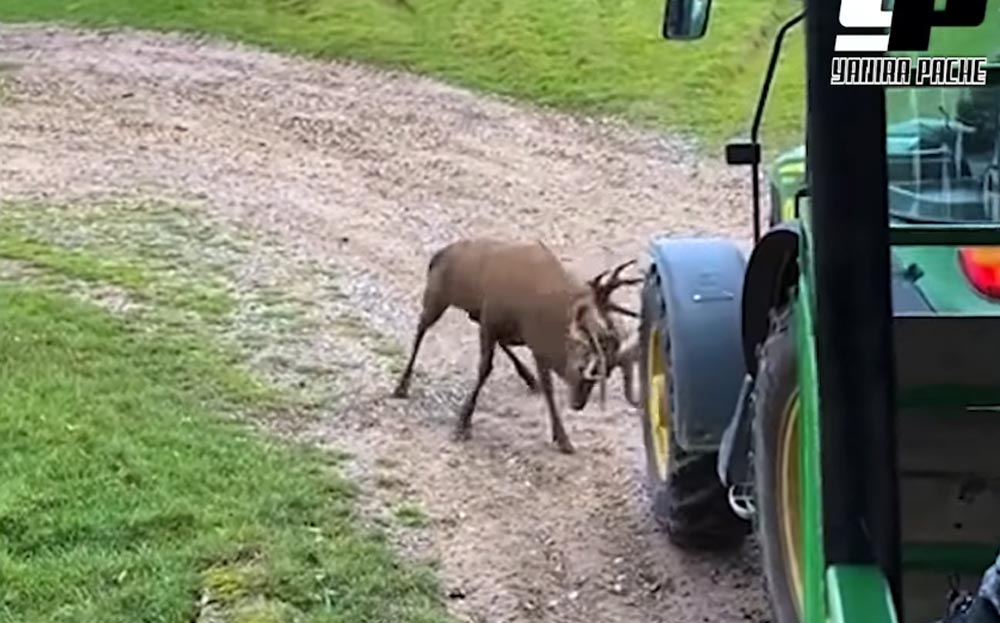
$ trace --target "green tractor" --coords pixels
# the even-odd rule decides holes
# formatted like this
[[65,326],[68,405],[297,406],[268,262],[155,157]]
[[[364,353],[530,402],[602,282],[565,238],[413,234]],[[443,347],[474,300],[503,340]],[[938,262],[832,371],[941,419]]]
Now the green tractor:
[[[973,590],[1000,547],[1000,150],[1000,105],[993,86],[933,88],[830,85],[840,1],[805,0],[805,10],[779,30],[749,139],[726,146],[726,161],[753,169],[754,247],[746,257],[732,241],[720,239],[654,239],[641,297],[642,425],[653,514],[674,543],[685,548],[733,548],[754,532],[759,543],[768,592],[777,623],[828,622],[929,623],[941,618],[950,590]],[[804,23],[808,105],[806,145],[781,155],[769,170],[770,214],[760,209],[758,129],[784,34]],[[667,0],[663,36],[674,39],[700,39],[706,29],[710,0]],[[941,33],[954,32],[948,55],[986,56],[985,45],[1000,45],[997,5],[979,28],[934,29],[931,56]]]

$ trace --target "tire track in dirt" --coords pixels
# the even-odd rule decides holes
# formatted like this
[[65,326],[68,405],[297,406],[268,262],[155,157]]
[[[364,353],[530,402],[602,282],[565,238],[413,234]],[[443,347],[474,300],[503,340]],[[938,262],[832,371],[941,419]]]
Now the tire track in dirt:
[[[427,259],[436,248],[464,234],[542,239],[584,274],[625,258],[640,256],[653,233],[746,237],[744,176],[698,160],[682,142],[612,123],[573,118],[473,94],[423,78],[352,65],[291,59],[238,46],[147,34],[86,32],[38,26],[1,26],[0,62],[12,65],[0,114],[0,187],[4,199],[90,200],[124,196],[200,202],[215,215],[253,229],[268,248],[305,265],[328,267],[362,319],[405,351],[410,346]],[[565,418],[578,454],[564,457],[552,448],[542,399],[527,392],[503,357],[481,395],[471,442],[457,445],[449,440],[455,409],[470,385],[477,351],[475,331],[463,316],[451,311],[425,339],[409,401],[387,398],[396,379],[345,368],[342,377],[352,382],[343,398],[297,432],[317,443],[350,450],[354,475],[370,494],[372,510],[410,496],[419,500],[431,520],[426,528],[396,536],[413,556],[439,559],[453,611],[461,620],[494,623],[521,621],[634,623],[761,620],[765,613],[753,548],[729,557],[689,556],[669,546],[648,517],[641,483],[639,426],[614,381],[606,413],[593,406]],[[332,319],[319,333],[340,330]]]

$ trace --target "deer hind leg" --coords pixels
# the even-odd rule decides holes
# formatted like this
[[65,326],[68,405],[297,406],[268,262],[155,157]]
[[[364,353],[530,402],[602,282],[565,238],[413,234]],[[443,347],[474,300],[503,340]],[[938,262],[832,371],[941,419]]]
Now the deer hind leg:
[[508,345],[501,343],[501,348],[508,357],[514,366],[518,374],[527,386],[531,392],[537,391],[538,387],[537,381],[526,365],[522,363]]
[[396,398],[405,398],[408,394],[412,373],[420,346],[426,333],[441,317],[448,307],[447,303],[438,302],[437,290],[430,283],[424,294],[422,310],[415,336],[413,342],[410,356],[407,364],[392,395]]
[[569,439],[555,405],[553,394],[553,385],[552,381],[551,370],[538,362],[536,357],[536,363],[538,370],[538,376],[549,413],[552,432],[552,440],[557,446],[560,451],[566,454],[571,454],[576,451]]
[[468,440],[471,436],[471,419],[480,392],[482,388],[492,371],[495,348],[497,343],[495,338],[485,326],[480,325],[480,357],[476,384],[463,403],[459,411],[457,424],[454,437],[458,440]]

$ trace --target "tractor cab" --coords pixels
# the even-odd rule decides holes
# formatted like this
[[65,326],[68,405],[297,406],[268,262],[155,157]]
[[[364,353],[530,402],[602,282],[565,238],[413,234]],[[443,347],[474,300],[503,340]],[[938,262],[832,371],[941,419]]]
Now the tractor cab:
[[[951,589],[973,590],[1000,550],[1000,83],[993,68],[986,86],[911,87],[831,85],[835,35],[842,34],[839,0],[805,0],[803,11],[779,30],[749,139],[726,146],[727,161],[752,169],[754,248],[746,258],[727,239],[654,239],[642,297],[642,419],[653,512],[674,544],[689,548],[735,547],[755,533],[776,623],[825,622],[932,623],[942,618]],[[805,29],[807,131],[803,145],[782,154],[769,169],[770,211],[763,215],[758,186],[761,148],[757,132],[784,34],[796,26]],[[1000,0],[989,0],[980,26],[933,27],[927,56],[992,57],[1000,48]],[[667,0],[663,26],[664,38],[695,42],[707,33],[711,0]]]

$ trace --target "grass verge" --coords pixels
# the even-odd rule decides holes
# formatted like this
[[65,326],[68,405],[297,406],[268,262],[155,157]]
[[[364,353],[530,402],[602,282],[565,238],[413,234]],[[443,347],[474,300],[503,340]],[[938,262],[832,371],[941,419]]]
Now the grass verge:
[[[177,241],[192,237],[190,231],[171,237],[165,219],[181,220],[186,215],[169,206],[154,205],[116,211],[112,209],[82,211],[71,205],[45,204],[26,202],[0,202],[0,257],[25,263],[60,279],[76,281],[88,287],[102,286],[116,288],[136,303],[216,319],[230,313],[235,305],[224,284],[202,267],[199,271],[177,255]],[[155,237],[145,235],[151,227],[140,230],[135,227],[150,219],[158,226]],[[93,229],[105,235],[97,242],[89,235]]]
[[[283,400],[202,337],[132,316],[119,317],[38,281],[35,273],[0,284],[0,422],[5,432],[0,442],[0,621],[192,622],[445,622],[433,574],[425,569],[400,565],[380,535],[359,527],[353,514],[354,489],[339,477],[331,457],[267,440],[248,431],[235,415],[283,408]],[[130,292],[157,291],[155,275],[134,265],[52,245],[8,228],[0,250],[37,270],[96,284],[114,283]]]
[[[577,111],[618,115],[634,122],[680,131],[699,139],[703,148],[718,156],[723,141],[748,132],[775,34],[781,23],[802,8],[797,0],[738,0],[714,3],[706,37],[692,42],[663,41],[660,34],[664,0],[475,0],[214,0],[209,3],[197,0],[7,0],[0,4],[0,20],[13,22],[55,20],[91,26],[127,26],[172,31],[208,33],[273,49],[324,58],[338,57],[385,64],[441,77],[462,85]],[[803,25],[797,26],[787,37],[761,128],[768,159],[803,140],[805,115]],[[991,54],[1000,30],[1000,0],[989,0],[987,21],[978,30],[939,28],[932,32],[931,47],[935,54]]]
[[[217,0],[207,3],[200,0],[7,0],[0,4],[0,21],[58,20],[92,26],[128,26],[219,35],[268,47],[320,57],[339,57],[386,64],[439,76],[456,83],[573,110],[621,115],[628,119],[687,131],[716,147],[722,139],[747,131],[773,38],[781,21],[799,8],[786,0],[747,0],[715,3],[706,39],[689,43],[664,41],[660,36],[663,0],[560,0],[549,2],[522,0]],[[787,136],[801,126],[802,57],[791,52],[787,66],[788,79],[779,76],[769,121],[776,136]]]

